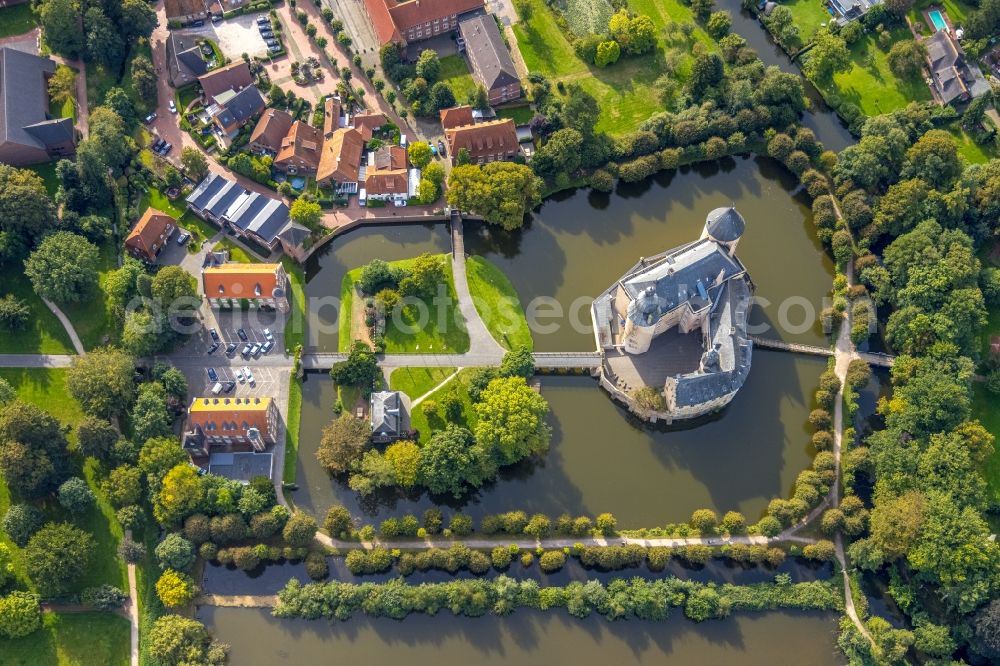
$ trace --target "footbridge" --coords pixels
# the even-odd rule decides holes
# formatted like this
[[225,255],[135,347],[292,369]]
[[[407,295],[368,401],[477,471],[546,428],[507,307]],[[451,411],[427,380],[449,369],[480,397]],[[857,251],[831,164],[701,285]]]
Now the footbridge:
[[[752,335],[751,339],[755,346],[759,348],[777,350],[810,355],[830,357],[834,356],[834,350],[830,348],[787,342],[770,338],[764,338]],[[891,367],[896,357],[885,353],[863,352],[856,352],[857,356],[871,365],[882,367]]]

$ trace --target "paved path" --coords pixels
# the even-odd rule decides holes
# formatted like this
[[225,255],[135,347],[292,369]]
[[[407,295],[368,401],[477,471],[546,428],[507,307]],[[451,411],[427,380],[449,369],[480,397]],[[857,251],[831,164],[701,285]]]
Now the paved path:
[[43,298],[43,301],[51,312],[58,318],[66,332],[70,338],[77,354],[82,355],[86,354],[84,347],[71,322],[68,318],[58,307],[55,303]]
[[422,395],[411,401],[411,409],[417,406],[430,396],[455,378],[463,368],[456,368],[456,370],[437,385],[432,388]]
[[452,224],[452,242],[453,246],[452,259],[453,278],[460,312],[463,316],[470,341],[470,352],[479,355],[494,355],[499,363],[506,351],[492,336],[479,314],[476,308],[469,288],[466,267],[466,257],[464,245],[463,223],[460,216],[453,215]]
[[[139,608],[136,578],[136,568],[134,563],[127,563],[127,571],[129,590],[129,601],[126,609],[128,618],[130,622],[130,662],[131,666],[139,666]],[[132,535],[131,530],[126,530],[126,537],[131,539]]]
[[7,368],[69,368],[76,356],[72,355],[21,354],[0,354],[0,367]]

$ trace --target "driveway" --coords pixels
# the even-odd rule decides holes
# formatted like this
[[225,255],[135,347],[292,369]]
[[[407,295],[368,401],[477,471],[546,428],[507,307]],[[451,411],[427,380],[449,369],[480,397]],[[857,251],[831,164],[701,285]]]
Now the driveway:
[[362,55],[365,66],[376,66],[378,62],[379,43],[364,7],[363,0],[324,0],[325,6],[331,8],[336,18],[340,19],[344,24],[344,30],[351,38],[353,43],[352,48]]

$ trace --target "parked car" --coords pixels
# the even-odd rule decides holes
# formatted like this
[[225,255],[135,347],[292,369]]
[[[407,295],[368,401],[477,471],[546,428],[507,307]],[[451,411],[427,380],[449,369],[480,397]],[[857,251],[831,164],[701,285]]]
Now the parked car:
[[274,347],[274,342],[269,340],[262,345],[261,352],[262,354],[266,354]]
[[218,381],[218,375],[215,369],[213,368],[209,368],[207,369],[208,377],[213,381]]
[[216,383],[215,383],[211,390],[212,395],[217,395],[222,392],[223,388],[223,384],[218,382]]
[[256,17],[256,21],[258,25],[268,23],[266,24],[270,24],[270,19],[265,15],[259,15]]
[[161,148],[166,142],[161,139],[157,137],[154,141],[150,146],[150,148],[153,152],[158,153]]
[[165,143],[165,145],[161,148],[160,155],[165,156],[171,151],[172,147],[172,143]]
[[259,356],[262,348],[260,344],[254,344],[250,352],[250,355],[255,358]]
[[178,236],[176,243],[181,246],[185,245],[190,238],[191,237],[190,233],[186,232],[181,232]]
[[230,357],[234,355],[238,347],[237,343],[228,343],[225,354]]
[[270,329],[269,328],[265,328],[264,330],[263,328],[263,334],[266,340],[269,341],[273,341],[274,339],[273,335]]
[[215,342],[207,349],[207,354],[210,355],[214,354],[219,348],[221,343]]
[[268,45],[268,50],[273,53],[277,52],[281,50],[281,47],[277,44],[273,44],[275,45]]
[[171,113],[175,113],[177,112],[177,108],[174,100],[169,100],[168,105],[168,107]]
[[435,157],[438,153],[437,147],[432,143],[430,145],[430,149],[432,153]]
[[255,386],[255,379],[249,367],[247,365],[242,369],[247,379],[247,381],[251,386]]
[[262,27],[260,31],[261,37],[265,39],[273,39],[274,35],[273,31],[269,28]]
[[237,334],[240,339],[241,340],[245,342],[248,340],[248,336],[243,328],[241,328],[237,330]]
[[232,381],[228,381],[223,384],[223,393],[229,394],[234,390],[236,386],[236,382]]
[[219,341],[219,336],[217,330],[213,328],[209,329],[209,331],[211,338],[215,341]]
[[446,157],[447,155],[446,146],[442,139],[438,141],[438,146],[439,152],[442,157]]
[[237,371],[235,376],[237,381],[240,383],[245,383],[246,379],[241,369],[237,370]]
[[397,207],[403,207],[407,206],[407,201],[405,200],[395,200],[393,204]]
[[253,345],[249,343],[244,345],[242,350],[241,355],[244,359],[249,359]]
[[154,111],[147,116],[145,117],[144,121],[147,125],[148,124],[154,121],[157,117],[157,113]]
[[200,19],[190,23],[191,27],[195,27],[195,28],[204,26],[204,20]]
[[211,21],[214,23],[218,23],[222,21],[224,17],[222,15],[214,14],[211,17]]

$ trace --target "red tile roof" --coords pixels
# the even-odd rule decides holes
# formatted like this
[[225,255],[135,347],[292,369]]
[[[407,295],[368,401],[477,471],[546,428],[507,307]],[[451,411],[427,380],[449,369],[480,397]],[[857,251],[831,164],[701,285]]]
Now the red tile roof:
[[322,152],[316,176],[317,182],[324,183],[332,180],[338,183],[358,182],[360,163],[364,142],[360,133],[354,128],[342,128],[333,132],[332,136],[323,143]]
[[403,2],[395,2],[395,0],[364,0],[365,7],[380,43],[385,44],[392,41],[404,43],[402,35],[408,29],[425,23],[484,8],[484,0],[407,0]]
[[374,152],[374,163],[369,165],[369,168],[380,170],[395,170],[407,168],[407,150],[399,146],[386,146]]
[[353,125],[360,133],[364,141],[367,142],[372,138],[374,130],[380,128],[388,122],[386,117],[383,113],[375,112],[373,113],[356,114],[353,118]]
[[272,298],[276,287],[285,288],[285,277],[281,264],[255,264],[227,263],[222,265],[205,268],[202,273],[204,294],[208,298],[232,298],[241,299]]
[[157,258],[157,251],[163,247],[176,227],[176,221],[169,215],[153,208],[148,208],[125,239],[125,246],[135,254],[140,256],[151,262]]
[[293,125],[293,119],[287,112],[275,109],[267,109],[262,116],[255,127],[249,141],[250,145],[256,145],[276,153],[280,150],[282,141]]
[[280,150],[274,160],[274,164],[279,167],[285,167],[290,164],[298,168],[305,168],[315,171],[319,164],[323,137],[320,130],[300,121],[296,121],[282,141]]
[[382,45],[392,42],[402,43],[403,39],[400,33],[396,27],[392,17],[389,12],[387,0],[364,0],[365,8],[374,29],[380,45]]
[[405,194],[408,192],[408,178],[406,169],[397,169],[395,170],[377,170],[366,173],[365,186],[368,195]]
[[253,83],[253,78],[248,66],[243,60],[212,71],[198,78],[206,97],[214,101],[215,97],[224,92],[231,90],[238,92]]
[[323,136],[328,137],[336,130],[340,128],[339,121],[342,104],[340,99],[335,97],[328,97],[324,103],[324,115]]
[[164,5],[165,15],[167,19],[182,18],[189,16],[199,15],[203,16],[206,12],[206,6],[204,0],[164,0]]
[[499,120],[454,128],[446,130],[446,139],[452,159],[456,157],[459,150],[463,148],[467,149],[474,161],[480,157],[497,159],[496,155],[505,155],[517,152],[519,148],[518,140],[513,119],[507,118]]
[[473,124],[472,107],[468,105],[464,105],[440,110],[440,121],[443,129],[447,130],[456,127]]

